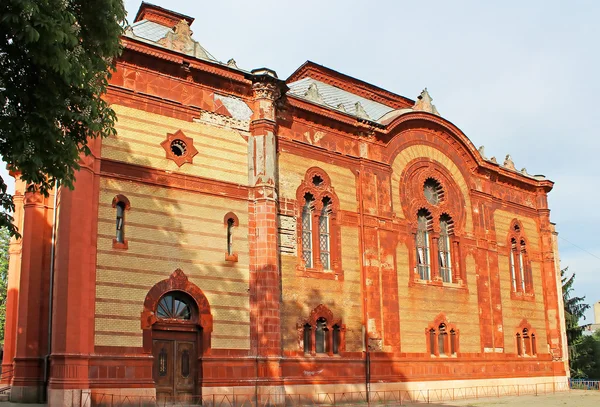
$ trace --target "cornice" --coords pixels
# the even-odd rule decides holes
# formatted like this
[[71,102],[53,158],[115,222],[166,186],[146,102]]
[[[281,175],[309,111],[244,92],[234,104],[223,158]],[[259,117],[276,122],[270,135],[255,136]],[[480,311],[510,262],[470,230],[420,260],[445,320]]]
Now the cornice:
[[183,65],[185,63],[189,68],[208,73],[232,80],[250,86],[252,82],[245,78],[245,73],[230,67],[215,62],[203,60],[186,55],[138,40],[122,36],[121,42],[125,50],[136,52],[154,57],[163,60]]

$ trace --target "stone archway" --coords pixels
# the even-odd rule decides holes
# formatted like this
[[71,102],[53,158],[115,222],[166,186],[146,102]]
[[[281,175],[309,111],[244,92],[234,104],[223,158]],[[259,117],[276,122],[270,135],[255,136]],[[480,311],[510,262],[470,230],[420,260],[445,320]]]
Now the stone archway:
[[190,282],[182,270],[177,269],[168,278],[157,283],[148,293],[145,299],[141,319],[144,351],[153,355],[153,375],[158,399],[188,400],[201,395],[202,374],[201,357],[211,348],[210,340],[213,324],[209,303],[200,288]]

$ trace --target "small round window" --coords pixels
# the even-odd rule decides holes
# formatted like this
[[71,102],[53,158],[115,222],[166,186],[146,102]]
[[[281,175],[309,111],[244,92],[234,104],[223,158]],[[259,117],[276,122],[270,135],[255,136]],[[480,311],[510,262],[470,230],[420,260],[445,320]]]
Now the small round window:
[[171,151],[175,156],[182,157],[186,155],[187,153],[187,147],[186,143],[182,140],[178,139],[176,139],[171,142],[170,147]]
[[157,309],[157,316],[162,319],[166,319],[191,320],[191,308],[188,303],[179,297],[172,294],[168,294],[163,296],[159,302]]
[[436,205],[442,200],[443,196],[443,190],[441,184],[436,180],[432,178],[428,178],[424,184],[424,195],[427,201],[431,204]]

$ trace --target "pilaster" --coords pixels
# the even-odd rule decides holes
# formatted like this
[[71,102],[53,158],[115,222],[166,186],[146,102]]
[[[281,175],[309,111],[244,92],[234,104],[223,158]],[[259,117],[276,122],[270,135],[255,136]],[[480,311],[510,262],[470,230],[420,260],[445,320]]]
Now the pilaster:
[[277,154],[276,137],[277,132],[275,103],[281,94],[279,81],[272,70],[253,71],[254,111],[250,127],[248,163],[250,192],[249,201],[250,284],[251,300],[251,320],[252,350],[257,356],[257,379],[267,385],[280,385],[281,371],[279,362],[282,354],[280,316],[281,287],[277,236],[278,208],[276,154]]
[[90,140],[91,155],[81,158],[81,170],[76,174],[77,178],[73,190],[61,187],[58,199],[58,227],[57,231],[52,322],[52,347],[48,401],[49,405],[70,405],[70,400],[77,400],[81,393],[89,389],[88,373],[89,355],[94,351],[94,329],[97,226],[98,210],[100,155],[101,139]]
[[16,307],[16,323],[17,327],[14,338],[14,367],[10,399],[14,402],[33,403],[43,401],[45,396],[44,381],[45,356],[47,355],[49,280],[53,211],[53,193],[46,197],[37,192],[29,192],[23,193],[23,219],[21,251],[21,263],[18,288],[18,299]]

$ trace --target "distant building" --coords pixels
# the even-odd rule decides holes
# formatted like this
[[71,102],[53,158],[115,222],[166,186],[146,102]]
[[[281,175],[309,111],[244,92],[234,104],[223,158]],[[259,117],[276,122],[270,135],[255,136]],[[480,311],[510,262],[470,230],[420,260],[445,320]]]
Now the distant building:
[[600,330],[600,301],[599,301],[594,304],[593,303],[594,319],[594,323],[590,324],[586,326],[586,331],[591,334],[595,332],[596,331]]
[[[12,401],[40,401],[47,389],[51,405],[69,405],[73,399],[109,395],[194,397],[213,394],[310,393],[449,388],[555,382],[566,379],[561,287],[554,227],[550,222],[547,195],[554,185],[544,177],[518,170],[508,155],[501,163],[477,149],[460,129],[437,111],[426,89],[415,101],[309,61],[283,81],[270,69],[243,70],[233,60],[221,64],[190,35],[194,18],[144,3],[122,39],[124,49],[106,97],[118,116],[115,136],[91,142],[92,155],[83,157],[74,190],[62,188],[48,198],[29,192],[16,173],[15,220],[23,237],[11,243],[3,372],[12,370]],[[269,38],[256,38],[256,47],[269,47]]]

